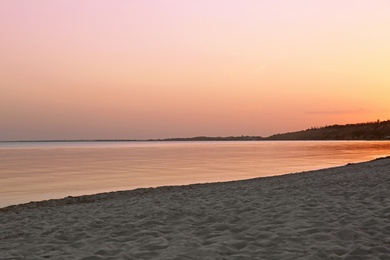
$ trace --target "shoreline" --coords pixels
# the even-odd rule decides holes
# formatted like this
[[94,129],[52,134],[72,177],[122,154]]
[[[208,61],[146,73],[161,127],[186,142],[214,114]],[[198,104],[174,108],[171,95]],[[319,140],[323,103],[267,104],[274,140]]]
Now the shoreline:
[[205,137],[183,138],[178,138],[156,139],[100,139],[92,140],[88,139],[72,140],[20,140],[0,141],[0,143],[45,143],[110,143],[110,142],[114,143],[127,142],[131,143],[144,142],[228,142],[249,141],[247,142],[256,141],[274,141],[278,142],[289,141],[328,141],[365,141],[369,142],[372,141],[376,141],[383,142],[390,141],[390,137],[387,137],[375,139],[269,139],[269,137],[253,136],[246,136],[242,137],[238,136],[233,136],[229,137]]
[[[245,142],[201,143],[197,142],[188,143],[114,144],[51,144],[17,145],[13,148],[0,147],[2,167],[0,175],[3,180],[0,184],[1,193],[0,208],[33,201],[64,198],[68,196],[79,196],[106,192],[172,185],[185,185],[189,184],[238,180],[312,170],[336,166],[344,165],[350,162],[361,162],[388,155],[390,143],[357,141],[331,142],[283,141],[279,142]],[[80,160],[81,155],[88,164]],[[244,156],[239,160],[237,154]]]
[[95,194],[14,205],[0,209],[0,258],[11,259],[22,259],[26,257],[73,259],[102,259],[113,258],[136,259],[287,259],[301,258],[312,259],[386,259],[390,254],[390,191],[388,187],[390,180],[390,155],[366,162],[311,171],[235,181],[149,188]]
[[282,178],[289,175],[294,175],[333,169],[351,165],[374,162],[378,160],[389,159],[390,161],[390,155],[385,157],[380,157],[369,161],[356,163],[349,163],[345,165],[338,166],[307,171],[287,173],[280,175],[259,177],[247,179],[230,181],[198,183],[181,185],[171,185],[154,187],[140,188],[125,190],[112,191],[76,196],[68,196],[61,198],[50,199],[38,201],[33,201],[5,206],[6,207],[0,207],[0,213],[9,211],[43,207],[61,206],[73,204],[90,203],[96,202],[102,200],[114,199],[118,196],[137,196],[151,192],[160,192],[166,191],[179,192],[186,189],[196,188],[202,186],[209,186],[233,183],[242,182],[260,181],[261,179],[278,178]]

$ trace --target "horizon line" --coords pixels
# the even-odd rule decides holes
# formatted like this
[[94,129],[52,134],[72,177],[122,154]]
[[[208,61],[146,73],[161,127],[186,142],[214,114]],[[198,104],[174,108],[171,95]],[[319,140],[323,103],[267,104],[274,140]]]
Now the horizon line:
[[242,135],[240,136],[204,136],[182,137],[177,137],[161,138],[139,139],[63,139],[31,140],[0,140],[0,142],[122,142],[130,142],[153,141],[175,141],[179,140],[186,141],[186,140],[190,141],[194,139],[212,139],[219,140],[223,139],[246,140],[258,140],[267,138],[268,137],[256,136]]

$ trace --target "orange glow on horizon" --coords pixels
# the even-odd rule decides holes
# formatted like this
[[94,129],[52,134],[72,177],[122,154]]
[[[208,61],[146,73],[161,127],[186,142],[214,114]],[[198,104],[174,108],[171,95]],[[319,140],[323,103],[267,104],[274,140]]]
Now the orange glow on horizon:
[[216,0],[209,2],[157,1],[153,2],[116,0],[111,2],[79,1],[55,1],[41,0],[37,2],[5,0],[0,3],[1,40],[0,83],[0,115],[1,125],[0,140],[128,138],[132,139],[200,136],[255,135],[267,136],[276,133],[304,129],[314,126],[363,122],[390,119],[388,100],[390,94],[390,36],[387,31],[390,27],[389,4],[386,0],[362,1],[330,1],[318,3],[309,0],[291,1],[283,0],[270,2],[248,1],[241,2]]

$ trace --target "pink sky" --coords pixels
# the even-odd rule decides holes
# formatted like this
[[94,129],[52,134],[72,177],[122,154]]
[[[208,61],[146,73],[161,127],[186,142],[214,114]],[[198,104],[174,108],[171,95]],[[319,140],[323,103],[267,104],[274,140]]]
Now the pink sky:
[[258,135],[267,136],[275,133],[305,129],[309,127],[389,119],[390,75],[390,1],[366,0],[243,1],[223,0],[198,1],[172,0],[160,1],[112,0],[108,1],[82,0],[2,0],[0,6],[0,140],[73,139],[87,139],[126,138],[133,139],[200,136]]

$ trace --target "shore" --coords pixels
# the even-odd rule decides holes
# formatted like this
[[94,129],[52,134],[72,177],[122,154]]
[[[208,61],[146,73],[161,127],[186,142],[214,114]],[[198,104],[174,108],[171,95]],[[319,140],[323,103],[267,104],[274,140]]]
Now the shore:
[[390,156],[373,161],[314,171],[240,181],[143,189],[107,193],[17,205],[0,209],[0,259],[390,259]]

